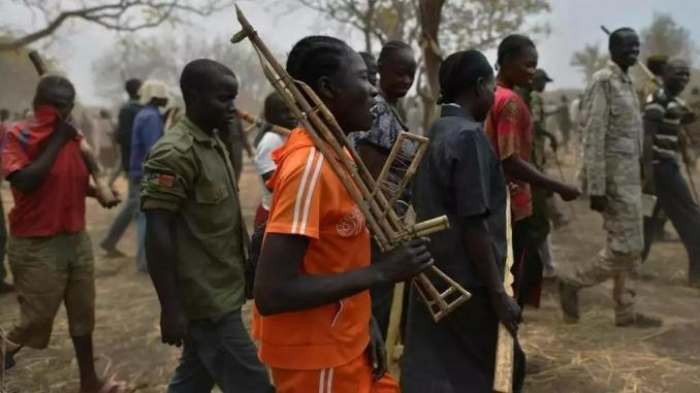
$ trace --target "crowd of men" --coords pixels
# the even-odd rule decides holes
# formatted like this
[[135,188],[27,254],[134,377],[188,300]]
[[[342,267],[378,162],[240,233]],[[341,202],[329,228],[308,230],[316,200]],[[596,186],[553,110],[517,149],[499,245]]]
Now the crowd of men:
[[[513,392],[523,391],[526,356],[517,341],[523,306],[539,307],[543,277],[554,271],[549,243],[553,194],[568,202],[583,195],[580,189],[547,174],[548,161],[558,161],[544,147],[569,146],[572,130],[582,134],[582,190],[590,198],[590,208],[602,214],[607,238],[596,258],[571,270],[556,271],[565,322],[579,321],[578,291],[612,278],[616,327],[659,327],[663,321],[637,311],[632,281],[665,216],[676,228],[689,254],[689,285],[700,288],[700,211],[681,172],[683,127],[696,118],[679,96],[689,82],[689,65],[681,60],[666,61],[642,110],[629,70],[638,62],[640,43],[635,30],[622,27],[609,36],[610,63],[596,74],[578,103],[575,127],[565,96],[555,111],[548,111],[542,94],[551,77],[538,68],[538,49],[527,36],[512,34],[499,43],[496,73],[483,54],[475,50],[458,51],[446,57],[439,71],[440,116],[425,133],[431,145],[398,209],[414,211],[417,221],[447,215],[451,227],[384,252],[371,239],[363,214],[307,130],[299,126],[280,94],[272,93],[265,100],[260,130],[254,141],[254,163],[263,185],[263,198],[255,216],[252,243],[241,212],[238,181],[241,165],[242,127],[234,104],[239,84],[233,70],[213,60],[197,59],[184,66],[179,82],[185,110],[180,116],[163,116],[168,100],[167,86],[155,81],[128,80],[125,87],[130,99],[119,111],[116,133],[121,149],[121,168],[128,178],[128,191],[118,216],[99,245],[108,257],[123,256],[116,246],[131,221],[137,221],[137,270],[149,273],[159,298],[162,342],[184,348],[167,392],[202,393],[218,387],[224,392],[334,392],[361,393],[492,392],[499,324],[514,337]],[[19,300],[20,320],[3,340],[3,366],[12,367],[21,348],[46,348],[60,303],[65,303],[79,370],[81,392],[119,392],[123,384],[96,375],[92,343],[95,315],[94,256],[85,223],[85,198],[94,197],[106,208],[114,207],[93,188],[80,146],[83,136],[70,120],[76,94],[70,80],[52,74],[39,80],[30,118],[3,127],[2,170],[10,184],[15,205],[9,213],[8,258]],[[299,41],[289,52],[285,71],[311,88],[333,115],[374,177],[380,173],[400,132],[408,130],[400,102],[413,85],[417,64],[411,44],[393,41],[385,44],[377,60],[331,36],[309,36]],[[383,353],[395,284],[408,280],[434,264],[471,293],[471,299],[437,323],[414,290],[406,294],[407,311],[400,329],[405,344],[399,382],[387,372]],[[509,248],[513,251],[514,297],[503,285]],[[252,333],[245,328],[241,308],[247,298],[255,298]],[[560,117],[562,140],[546,129],[546,118],[554,113]],[[401,177],[401,168],[391,168],[389,174]],[[1,290],[10,290],[3,273]]]

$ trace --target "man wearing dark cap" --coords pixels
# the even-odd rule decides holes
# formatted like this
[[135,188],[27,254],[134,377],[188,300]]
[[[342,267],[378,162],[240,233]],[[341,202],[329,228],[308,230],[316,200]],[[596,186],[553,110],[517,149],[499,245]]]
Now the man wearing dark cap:
[[184,346],[182,357],[168,388],[168,393],[207,393],[216,385],[224,392],[269,393],[274,392],[265,369],[258,359],[255,347],[242,322],[241,308],[244,302],[244,269],[247,235],[242,217],[235,174],[228,148],[222,140],[236,114],[234,102],[238,92],[238,83],[232,71],[223,65],[212,60],[198,59],[185,66],[180,79],[187,114],[154,145],[144,164],[141,186],[141,206],[146,216],[146,249],[148,268],[161,304],[160,322],[162,341],[171,345]]
[[13,356],[24,346],[36,349],[45,349],[49,342],[54,320],[61,303],[65,303],[70,333],[73,342],[80,374],[80,392],[115,392],[119,384],[101,381],[95,373],[92,339],[95,320],[95,307],[94,262],[91,243],[86,231],[85,216],[85,200],[87,196],[96,197],[103,206],[110,207],[110,203],[97,197],[97,192],[89,183],[89,173],[81,151],[82,134],[69,122],[75,99],[75,90],[71,82],[62,77],[50,75],[40,79],[34,98],[34,115],[28,120],[16,123],[7,133],[2,150],[2,169],[11,185],[14,207],[9,213],[10,235],[8,245],[8,259],[13,273],[20,306],[20,320],[3,341],[5,364],[10,367],[14,364]]

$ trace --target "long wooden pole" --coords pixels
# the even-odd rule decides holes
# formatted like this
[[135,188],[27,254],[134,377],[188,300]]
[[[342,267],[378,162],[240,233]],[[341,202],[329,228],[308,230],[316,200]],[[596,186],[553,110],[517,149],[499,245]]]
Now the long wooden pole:
[[261,127],[269,126],[271,131],[285,137],[289,135],[292,132],[289,129],[269,123],[247,112],[237,109],[236,111],[239,117],[244,121],[254,126],[263,126]]
[[[503,324],[499,324],[498,330],[493,391],[500,393],[512,393],[513,377],[514,347],[514,340],[511,334]],[[512,231],[510,207],[510,195],[508,195],[506,209],[506,226],[507,248],[506,264],[504,271],[504,290],[509,296],[513,296],[513,291],[512,287],[514,280],[511,270],[514,262],[512,243]]]

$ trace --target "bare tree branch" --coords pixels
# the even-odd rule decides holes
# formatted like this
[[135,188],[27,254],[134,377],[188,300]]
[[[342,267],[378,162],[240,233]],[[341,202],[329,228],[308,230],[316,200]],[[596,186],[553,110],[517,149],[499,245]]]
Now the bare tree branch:
[[74,19],[83,20],[111,30],[122,32],[129,32],[156,27],[169,20],[177,22],[181,21],[180,17],[187,14],[203,16],[209,15],[233,4],[233,0],[209,0],[202,2],[197,2],[181,0],[134,0],[82,1],[83,7],[72,9],[59,9],[54,12],[49,7],[49,2],[28,0],[17,0],[34,12],[38,12],[45,16],[46,22],[45,26],[34,31],[13,39],[4,42],[0,41],[0,51],[15,50],[50,36],[69,20]]

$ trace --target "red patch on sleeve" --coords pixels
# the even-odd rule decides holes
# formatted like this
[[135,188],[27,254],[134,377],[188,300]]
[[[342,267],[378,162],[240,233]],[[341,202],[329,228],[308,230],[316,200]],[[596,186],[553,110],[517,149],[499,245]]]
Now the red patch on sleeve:
[[164,174],[160,174],[157,178],[157,184],[161,186],[170,188],[174,186],[175,176],[171,175]]

